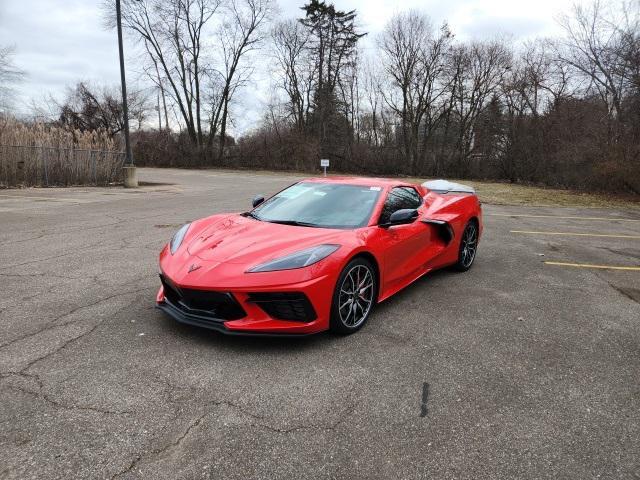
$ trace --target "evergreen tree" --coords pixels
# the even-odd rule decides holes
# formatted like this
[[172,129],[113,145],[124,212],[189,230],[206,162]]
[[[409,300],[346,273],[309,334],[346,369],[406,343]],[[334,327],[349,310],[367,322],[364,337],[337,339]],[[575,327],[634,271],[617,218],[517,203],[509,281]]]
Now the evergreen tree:
[[366,34],[357,32],[355,23],[356,15],[355,10],[345,12],[336,9],[334,5],[320,0],[310,0],[310,2],[302,7],[305,17],[298,20],[309,30],[310,38],[308,45],[309,52],[315,63],[315,69],[313,107],[309,120],[308,129],[319,138],[323,156],[334,154],[344,140],[351,135],[348,121],[342,113],[341,103],[345,101],[337,95],[337,87],[346,81],[346,71],[354,66],[357,41]]

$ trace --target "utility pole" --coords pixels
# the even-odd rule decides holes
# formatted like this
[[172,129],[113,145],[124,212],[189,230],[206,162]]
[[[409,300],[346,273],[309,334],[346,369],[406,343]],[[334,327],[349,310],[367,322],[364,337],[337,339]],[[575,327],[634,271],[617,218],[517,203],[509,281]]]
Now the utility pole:
[[136,167],[134,165],[131,150],[129,131],[128,110],[125,71],[121,18],[121,9],[120,0],[116,0],[116,7],[117,27],[119,55],[122,95],[125,144],[125,160],[123,168],[124,184],[125,188],[132,188],[138,186]]

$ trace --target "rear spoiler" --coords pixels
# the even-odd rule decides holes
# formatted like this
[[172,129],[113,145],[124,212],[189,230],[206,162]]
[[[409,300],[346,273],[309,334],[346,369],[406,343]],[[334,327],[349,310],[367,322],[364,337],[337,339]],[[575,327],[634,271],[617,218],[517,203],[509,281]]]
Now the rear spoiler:
[[473,187],[441,179],[423,182],[422,186],[428,189],[437,193],[466,193],[475,194],[475,191]]

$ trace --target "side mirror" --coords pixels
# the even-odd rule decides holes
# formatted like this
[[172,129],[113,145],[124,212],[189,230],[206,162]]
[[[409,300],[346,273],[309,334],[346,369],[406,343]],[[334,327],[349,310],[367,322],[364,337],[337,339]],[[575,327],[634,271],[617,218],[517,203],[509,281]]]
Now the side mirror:
[[417,219],[419,215],[417,209],[401,209],[392,213],[388,223],[381,226],[386,227],[396,225],[400,225],[413,223]]
[[265,199],[264,196],[259,195],[255,197],[254,197],[252,201],[252,205],[254,209],[256,207],[259,205],[264,202]]

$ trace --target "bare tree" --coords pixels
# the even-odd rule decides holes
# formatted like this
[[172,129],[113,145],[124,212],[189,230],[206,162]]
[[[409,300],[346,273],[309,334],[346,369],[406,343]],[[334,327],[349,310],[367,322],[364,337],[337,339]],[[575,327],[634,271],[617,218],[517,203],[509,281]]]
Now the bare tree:
[[[565,32],[566,36],[558,52],[559,58],[573,68],[588,81],[588,90],[595,90],[608,107],[610,114],[619,119],[623,113],[622,106],[625,91],[634,81],[633,51],[637,46],[638,30],[640,23],[640,7],[633,2],[626,4],[624,9],[615,9],[611,6],[597,0],[587,6],[575,4],[570,15],[561,16],[560,23]],[[626,51],[631,55],[624,55]]]
[[194,145],[203,146],[205,133],[203,129],[204,103],[203,85],[212,70],[204,53],[205,36],[207,29],[220,5],[220,0],[124,0],[122,10],[123,24],[138,39],[144,42],[146,50],[152,62],[159,70],[159,84],[166,82],[168,93],[176,106],[190,138]]
[[361,90],[361,96],[364,100],[365,107],[360,112],[361,120],[360,118],[359,129],[360,133],[367,143],[374,146],[379,146],[383,143],[382,132],[382,125],[384,121],[384,98],[382,94],[382,79],[383,73],[376,58],[366,57],[361,67],[360,72],[361,81],[359,85]]
[[15,51],[13,47],[0,47],[0,111],[9,109],[11,103],[12,91],[12,86],[24,76],[24,73],[15,66],[13,59]]
[[[80,81],[74,88],[69,90],[66,100],[58,106],[60,123],[71,130],[86,131],[103,131],[112,137],[122,131],[124,124],[122,101],[117,87],[96,87]],[[129,91],[128,96],[129,118],[130,122],[136,122],[139,128],[145,120],[149,109],[146,97],[139,91]]]
[[[147,76],[158,90],[159,101],[158,102],[158,119],[159,129],[162,129],[162,113],[164,114],[165,124],[165,129],[169,129],[169,118],[166,97],[166,91],[165,80],[161,74],[158,62],[152,53],[147,42],[144,42],[146,52],[151,61],[153,67],[145,67],[144,70]],[[162,102],[162,112],[159,110],[161,109],[160,102],[160,98]]]
[[311,102],[311,95],[316,63],[308,56],[307,44],[309,37],[308,32],[300,22],[292,19],[276,24],[272,31],[272,37],[274,48],[274,55],[278,64],[277,74],[280,79],[280,86],[288,97],[289,113],[297,130],[302,133],[305,127]]
[[634,122],[636,126],[636,130],[640,137],[640,0],[632,0],[623,4],[622,13],[622,20],[618,26],[620,38],[620,58],[618,70],[618,74],[623,75],[625,79],[625,89],[627,94],[630,98],[630,107],[626,111],[635,112],[635,115],[630,115],[630,122]]
[[217,43],[220,49],[220,67],[215,70],[214,79],[212,83],[213,90],[222,89],[211,97],[213,109],[209,127],[210,127],[209,146],[213,142],[213,138],[219,131],[219,158],[223,156],[226,139],[226,132],[229,115],[229,107],[238,88],[244,85],[253,70],[251,64],[243,64],[242,59],[260,46],[267,33],[264,27],[272,12],[273,7],[272,0],[231,0],[226,9],[226,18],[220,26],[217,32]]
[[514,60],[511,70],[506,74],[502,83],[502,90],[508,109],[518,114],[530,113],[535,117],[539,116],[547,100],[547,86],[551,76],[550,74],[552,59],[547,53],[542,42],[536,41],[524,44],[520,57]]
[[473,152],[474,142],[474,130],[476,121],[489,100],[498,90],[504,78],[505,74],[510,68],[511,54],[503,42],[496,40],[482,42],[478,41],[460,45],[455,48],[451,57],[448,74],[450,87],[449,100],[450,115],[445,128],[450,129],[453,123],[455,127],[455,148],[453,155],[456,160],[457,174],[464,175],[468,173],[468,163]]
[[447,26],[443,25],[439,31],[435,32],[427,16],[417,11],[411,11],[393,16],[379,39],[379,46],[382,52],[385,69],[390,80],[390,89],[384,96],[386,103],[399,116],[403,148],[403,153],[408,163],[409,172],[415,172],[418,160],[424,160],[426,153],[426,146],[431,132],[444,113],[442,98],[446,90],[446,82],[443,74],[452,36]]

